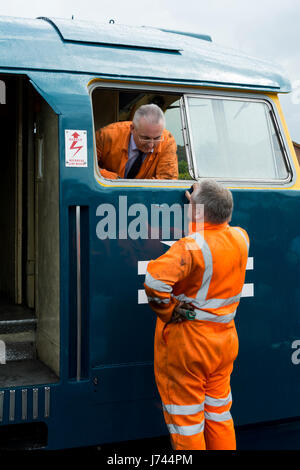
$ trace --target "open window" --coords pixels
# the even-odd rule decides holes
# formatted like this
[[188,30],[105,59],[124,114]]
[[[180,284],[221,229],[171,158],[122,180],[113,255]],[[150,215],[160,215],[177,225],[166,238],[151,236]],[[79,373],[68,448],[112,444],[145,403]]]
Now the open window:
[[153,103],[159,106],[164,112],[166,123],[166,128],[173,136],[176,142],[177,147],[178,169],[178,180],[188,180],[192,179],[189,169],[186,150],[183,137],[183,130],[181,112],[181,104],[182,94],[163,93],[132,90],[109,89],[100,87],[96,87],[92,92],[92,100],[95,132],[105,126],[118,121],[132,121],[135,112],[141,105]]
[[185,126],[188,131],[188,146],[193,164],[195,178],[211,177],[227,181],[267,182],[284,184],[291,179],[291,170],[283,142],[273,109],[268,101],[262,100],[241,98],[209,96],[191,96],[184,97],[184,104]]
[[2,147],[2,161],[0,177],[0,210],[1,214],[0,243],[0,339],[3,351],[0,367],[0,387],[54,382],[58,380],[59,374],[60,341],[59,326],[59,222],[58,121],[57,116],[50,107],[33,88],[26,77],[2,75],[0,80],[5,86],[5,95],[5,105],[0,105],[0,119],[3,138]]

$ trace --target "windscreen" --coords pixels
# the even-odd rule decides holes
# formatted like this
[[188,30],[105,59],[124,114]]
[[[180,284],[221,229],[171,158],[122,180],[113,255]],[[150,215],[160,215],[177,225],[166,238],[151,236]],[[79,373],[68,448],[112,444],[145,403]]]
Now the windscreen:
[[249,180],[284,180],[288,177],[288,173],[282,148],[275,126],[271,108],[266,102],[262,101],[204,97],[186,97],[186,106],[189,123],[191,147],[193,155],[196,177],[212,177]]

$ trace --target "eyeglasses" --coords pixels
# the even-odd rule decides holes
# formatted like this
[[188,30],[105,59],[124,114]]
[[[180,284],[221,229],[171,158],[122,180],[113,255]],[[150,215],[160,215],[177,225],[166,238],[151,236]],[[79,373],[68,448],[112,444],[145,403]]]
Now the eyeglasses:
[[162,136],[155,138],[151,138],[147,137],[141,138],[138,134],[138,137],[141,143],[146,144],[152,143],[153,141],[153,144],[157,144],[164,141],[164,137]]

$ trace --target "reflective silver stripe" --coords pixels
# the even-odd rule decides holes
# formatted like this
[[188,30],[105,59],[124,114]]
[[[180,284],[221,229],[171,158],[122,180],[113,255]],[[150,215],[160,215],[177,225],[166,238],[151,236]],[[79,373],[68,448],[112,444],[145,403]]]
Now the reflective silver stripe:
[[145,284],[150,288],[156,290],[160,292],[172,292],[172,287],[163,282],[152,277],[150,273],[147,270],[145,278]]
[[209,321],[221,323],[228,323],[234,318],[236,314],[236,310],[232,313],[224,315],[217,315],[209,313],[205,311],[199,310],[195,310],[196,314],[195,318],[196,320]]
[[231,402],[232,400],[232,395],[230,391],[228,395],[228,396],[224,398],[214,398],[207,395],[205,397],[205,404],[211,406],[217,407],[224,406]]
[[192,415],[204,410],[204,401],[203,403],[194,405],[182,405],[166,404],[168,405],[163,404],[163,408],[170,414],[175,415]]
[[215,298],[209,299],[203,302],[197,302],[197,307],[199,303],[199,308],[206,308],[215,309],[232,304],[238,302],[239,302],[241,295],[241,291],[238,295],[231,297],[230,297],[223,299],[219,299]]
[[149,302],[164,303],[166,304],[170,302],[170,298],[166,299],[161,299],[157,297],[152,297],[148,296],[148,300]]
[[224,299],[219,299],[215,298],[204,300],[200,300],[196,298],[192,298],[188,297],[183,294],[180,294],[174,297],[180,301],[186,302],[187,303],[191,303],[196,307],[200,309],[207,308],[215,309],[235,303],[239,301],[241,297],[242,291],[240,293],[235,296],[226,298]]
[[203,236],[198,232],[195,233],[190,236],[196,241],[202,252],[204,260],[205,266],[202,282],[202,284],[196,296],[197,301],[205,301],[208,291],[212,276],[213,272],[213,264],[212,255],[209,247]]
[[204,421],[201,422],[201,423],[193,425],[187,426],[179,426],[172,424],[167,424],[168,429],[171,434],[178,434],[186,436],[189,436],[197,434],[204,431]]
[[193,303],[195,306],[196,299],[194,298],[188,297],[184,294],[180,294],[178,295],[173,295],[175,298],[182,302],[189,303]]
[[240,233],[244,239],[246,243],[248,249],[249,251],[249,243],[245,235],[240,228],[236,227],[231,227]]
[[205,419],[217,422],[221,422],[226,421],[232,419],[231,413],[228,411],[221,413],[216,413],[204,411],[205,417]]

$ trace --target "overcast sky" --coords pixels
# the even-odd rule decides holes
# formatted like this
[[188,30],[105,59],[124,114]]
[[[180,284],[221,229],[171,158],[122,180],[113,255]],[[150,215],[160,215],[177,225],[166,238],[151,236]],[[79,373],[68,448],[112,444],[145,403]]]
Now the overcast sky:
[[214,42],[227,47],[236,49],[250,55],[270,60],[277,64],[290,80],[293,87],[293,93],[280,97],[292,139],[300,143],[300,0],[254,0],[250,3],[243,0],[126,0],[12,0],[6,1],[2,0],[0,6],[0,15],[34,18],[42,16],[69,18],[73,15],[76,20],[89,20],[107,23],[111,19],[120,24],[153,26],[192,32],[210,34]]

